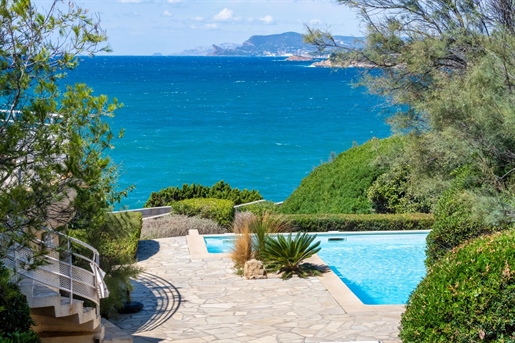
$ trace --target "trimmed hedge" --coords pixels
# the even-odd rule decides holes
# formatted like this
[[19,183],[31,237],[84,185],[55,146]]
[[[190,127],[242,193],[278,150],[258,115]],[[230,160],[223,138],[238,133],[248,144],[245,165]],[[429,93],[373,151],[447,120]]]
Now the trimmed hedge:
[[188,199],[173,203],[173,212],[176,214],[180,214],[190,216],[198,216],[202,218],[210,219],[215,221],[222,226],[226,228],[230,227],[234,219],[235,212],[234,207],[234,202],[229,200],[209,198],[200,198],[196,199]]
[[312,215],[301,215],[284,215],[285,219],[289,221],[293,227],[295,231],[314,232],[341,231],[375,231],[430,230],[434,222],[434,217],[430,214],[370,214],[366,215],[354,214],[334,214]]
[[211,198],[231,200],[236,205],[247,203],[263,199],[260,193],[256,190],[250,190],[244,189],[240,191],[238,188],[231,188],[230,185],[222,180],[210,187],[197,184],[183,184],[181,188],[177,187],[169,187],[156,192],[152,192],[149,198],[145,204],[145,207],[156,207],[172,205],[172,203],[188,199],[205,198]]
[[400,337],[404,343],[497,342],[515,342],[515,230],[508,231],[478,238],[470,241],[466,244],[452,250],[431,267],[425,277],[410,296],[405,313],[402,316]]
[[278,213],[281,205],[277,205],[272,201],[265,201],[267,202],[262,202],[237,208],[236,209],[237,212],[250,212],[256,215],[260,215],[266,212],[267,213],[273,214],[274,213]]

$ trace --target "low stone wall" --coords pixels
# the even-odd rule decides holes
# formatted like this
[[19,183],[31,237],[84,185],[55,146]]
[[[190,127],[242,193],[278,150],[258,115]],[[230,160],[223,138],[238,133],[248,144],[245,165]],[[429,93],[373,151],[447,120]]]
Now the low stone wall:
[[120,211],[112,212],[112,213],[133,212],[138,212],[142,214],[143,219],[147,219],[151,217],[154,217],[164,215],[171,213],[172,207],[170,206],[162,206],[164,207],[144,208],[136,209],[132,210]]

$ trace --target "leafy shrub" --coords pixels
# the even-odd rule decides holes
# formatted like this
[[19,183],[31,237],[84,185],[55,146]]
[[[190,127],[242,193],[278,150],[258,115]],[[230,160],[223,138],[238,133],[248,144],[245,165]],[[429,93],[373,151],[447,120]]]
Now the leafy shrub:
[[188,199],[174,203],[173,208],[173,213],[189,216],[199,216],[199,217],[213,220],[223,227],[229,228],[234,219],[234,204],[232,201],[228,200],[209,198],[200,198],[196,199]]
[[175,202],[188,199],[201,198],[212,198],[229,200],[233,201],[235,205],[246,203],[263,199],[259,192],[255,190],[250,190],[245,189],[241,191],[236,188],[231,188],[230,185],[222,180],[218,182],[211,187],[205,186],[198,184],[190,184],[192,185],[183,184],[181,188],[177,187],[170,187],[163,189],[158,192],[152,192],[144,207],[157,207],[171,205]]
[[227,232],[227,230],[212,220],[198,217],[190,217],[183,215],[169,215],[158,218],[143,220],[143,225],[140,239],[155,239],[188,235],[189,230],[196,229],[201,235],[210,234],[222,234]]
[[430,199],[426,196],[416,195],[412,188],[412,185],[409,179],[409,169],[404,166],[397,166],[391,168],[386,172],[378,177],[372,184],[367,191],[367,196],[375,213],[429,213],[432,207]]
[[384,140],[374,139],[360,146],[354,147],[338,155],[334,161],[323,164],[312,171],[307,177],[303,179],[300,185],[280,207],[280,212],[287,214],[311,214],[330,213],[334,214],[347,213],[372,213],[372,206],[367,197],[367,191],[377,177],[385,172],[385,168],[376,163],[379,157],[383,157],[391,153],[401,142],[401,138],[393,137]]
[[312,215],[298,214],[284,216],[289,221],[294,231],[313,232],[342,231],[377,231],[430,230],[434,222],[433,216],[429,214],[328,214],[316,214]]
[[280,205],[276,205],[274,202],[270,201],[263,201],[265,202],[261,202],[254,204],[248,205],[236,208],[237,213],[238,212],[250,212],[256,215],[260,215],[266,212],[271,214],[274,213],[278,213],[279,211]]
[[25,295],[21,293],[20,288],[15,284],[10,281],[10,272],[0,261],[0,342],[7,341],[20,342],[35,343],[41,341],[32,330],[31,326],[35,324],[30,315],[30,309]]
[[269,237],[266,241],[266,246],[264,254],[266,256],[267,266],[273,270],[283,273],[282,277],[283,279],[290,278],[292,274],[296,274],[300,277],[305,277],[309,274],[309,269],[303,268],[302,264],[304,260],[310,257],[320,251],[320,241],[312,244],[316,237],[316,235],[310,235],[307,233],[297,233],[294,239],[291,232],[288,236],[280,235]]
[[483,236],[452,250],[430,267],[427,275],[410,296],[405,313],[402,316],[400,337],[404,343],[464,342],[514,342],[515,318],[515,230],[511,230],[501,233],[496,233],[490,236]]
[[470,239],[504,229],[503,227],[496,227],[486,224],[483,219],[475,210],[476,205],[478,201],[478,196],[467,189],[473,180],[473,176],[470,170],[466,168],[457,172],[457,174],[450,187],[442,196],[437,203],[434,214],[435,218],[435,222],[430,233],[427,238],[426,259],[426,265],[430,266],[446,253],[455,247]]
[[34,331],[30,330],[32,331],[22,332],[18,332],[8,333],[6,334],[0,333],[0,343],[39,343],[42,341],[41,340]]
[[[110,292],[109,298],[101,299],[101,315],[108,318],[111,314],[114,308],[122,306],[127,294],[127,289],[131,290],[130,278],[135,277],[142,270],[134,264],[138,244],[142,226],[142,217],[141,213],[135,212],[123,212],[114,214],[107,214],[100,225],[96,228],[92,228],[68,230],[68,234],[81,240],[89,244],[98,250],[100,255],[100,266],[106,274],[104,280]],[[81,267],[89,269],[90,265]],[[81,247],[76,247],[79,251]]]

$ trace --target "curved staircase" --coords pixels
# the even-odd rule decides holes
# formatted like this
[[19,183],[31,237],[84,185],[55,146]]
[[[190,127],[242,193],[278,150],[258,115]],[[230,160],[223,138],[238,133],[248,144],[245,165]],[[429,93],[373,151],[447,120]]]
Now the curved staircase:
[[[108,291],[103,281],[103,272],[99,266],[99,255],[97,250],[84,242],[46,228],[42,235],[43,239],[36,239],[30,248],[14,245],[8,249],[7,257],[2,261],[8,268],[12,269],[20,280],[19,284],[22,292],[27,298],[31,311],[31,316],[37,324],[33,329],[41,338],[43,343],[101,343],[132,342],[132,336],[114,335],[117,337],[109,337],[113,325],[100,318],[100,299],[108,296]],[[47,251],[44,257],[44,264],[33,269],[28,267],[36,250]],[[106,333],[105,326],[109,328]]]

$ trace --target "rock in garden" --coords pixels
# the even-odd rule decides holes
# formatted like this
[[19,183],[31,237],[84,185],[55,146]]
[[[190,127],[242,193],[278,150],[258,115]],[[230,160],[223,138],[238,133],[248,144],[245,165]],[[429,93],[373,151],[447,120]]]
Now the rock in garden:
[[255,259],[246,262],[244,266],[244,276],[248,279],[263,279],[267,278],[266,271],[264,268],[263,262]]

